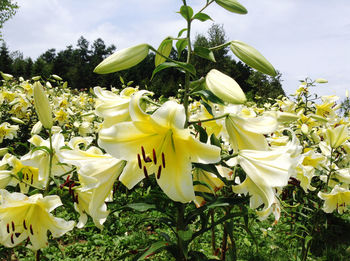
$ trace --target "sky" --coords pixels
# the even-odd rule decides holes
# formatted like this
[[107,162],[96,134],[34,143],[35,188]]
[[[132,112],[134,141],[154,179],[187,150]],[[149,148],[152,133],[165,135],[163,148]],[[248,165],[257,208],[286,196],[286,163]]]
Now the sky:
[[[327,84],[318,85],[313,91],[320,95],[337,95],[345,98],[345,90],[350,88],[350,0],[239,0],[248,10],[248,15],[239,15],[231,13],[214,3],[204,11],[212,17],[215,23],[223,25],[228,40],[240,40],[254,47],[262,53],[282,75],[282,85],[287,95],[294,93],[302,80],[309,76],[311,79],[322,78],[329,80]],[[4,24],[3,37],[10,51],[21,51],[25,57],[35,59],[50,48],[54,48],[58,51],[63,50],[69,45],[75,46],[81,35],[91,43],[98,38],[103,39],[107,45],[114,44],[118,50],[141,43],[147,43],[157,48],[161,41],[168,36],[176,37],[179,31],[186,26],[185,21],[177,12],[182,4],[181,0],[48,0],[16,0],[20,7],[16,15],[10,20]],[[198,34],[204,34],[213,23],[212,21],[206,22],[194,21],[192,32],[192,39]],[[187,4],[197,11],[205,4],[206,0],[187,0]]]

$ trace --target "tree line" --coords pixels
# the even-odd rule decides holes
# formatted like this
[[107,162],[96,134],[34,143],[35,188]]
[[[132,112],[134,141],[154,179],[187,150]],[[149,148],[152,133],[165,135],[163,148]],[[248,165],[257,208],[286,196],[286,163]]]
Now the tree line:
[[[21,76],[25,78],[29,78],[39,75],[46,78],[53,74],[58,75],[68,82],[71,88],[81,90],[96,86],[102,86],[108,88],[112,86],[119,88],[129,81],[133,81],[132,85],[152,91],[158,96],[176,96],[183,80],[182,72],[175,69],[169,69],[159,72],[151,81],[150,77],[154,68],[154,54],[149,54],[145,60],[136,66],[130,69],[115,73],[106,75],[98,75],[93,73],[93,69],[104,59],[116,51],[116,47],[113,45],[107,46],[101,38],[96,39],[92,44],[82,36],[78,40],[76,46],[69,45],[63,50],[50,49],[43,53],[34,61],[30,58],[24,58],[22,53],[18,51],[11,52],[4,41],[0,48],[0,71],[11,74],[17,77]],[[194,57],[194,63],[196,67],[198,76],[205,76],[212,68],[216,68],[235,79],[246,94],[249,100],[257,96],[265,98],[275,98],[284,93],[281,85],[280,74],[276,77],[270,77],[254,70],[239,61],[234,60],[229,54],[227,49],[222,49],[214,52],[216,63],[211,62],[199,57]],[[213,47],[225,43],[227,39],[222,25],[214,24],[208,30],[207,35],[199,34],[194,38],[193,46]],[[174,57],[178,55],[174,48],[171,53],[170,57]],[[181,55],[185,60],[186,54],[185,51]]]

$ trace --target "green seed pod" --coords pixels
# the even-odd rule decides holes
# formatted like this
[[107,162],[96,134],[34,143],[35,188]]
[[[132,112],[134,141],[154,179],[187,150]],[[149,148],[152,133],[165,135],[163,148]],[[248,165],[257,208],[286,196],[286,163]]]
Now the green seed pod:
[[233,53],[241,60],[248,65],[257,70],[261,72],[272,76],[276,76],[278,74],[277,73],[273,66],[267,60],[263,55],[254,48],[243,42],[236,40],[235,41],[231,41],[230,47]]
[[45,128],[50,129],[53,125],[52,112],[50,104],[47,96],[40,82],[35,82],[33,87],[34,91],[34,104],[36,112],[40,121]]
[[120,50],[108,57],[99,64],[94,70],[95,73],[100,74],[106,74],[115,72],[127,69],[132,67],[136,65],[146,58],[148,54],[149,50],[149,44],[141,44],[139,45]]

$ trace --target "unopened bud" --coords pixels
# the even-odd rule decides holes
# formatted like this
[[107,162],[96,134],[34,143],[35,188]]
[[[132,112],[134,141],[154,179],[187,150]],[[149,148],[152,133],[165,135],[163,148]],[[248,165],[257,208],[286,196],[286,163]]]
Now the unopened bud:
[[261,53],[251,46],[243,42],[236,40],[235,41],[231,41],[230,47],[233,53],[241,60],[248,65],[257,70],[261,72],[272,76],[276,76],[277,74],[276,70],[274,68]]
[[216,3],[227,10],[234,13],[243,14],[247,14],[248,10],[237,1],[235,0],[215,0]]
[[53,125],[52,112],[50,104],[47,96],[40,82],[35,82],[34,85],[34,104],[36,112],[40,121],[45,128],[50,129]]
[[215,69],[213,69],[207,74],[206,79],[206,84],[209,90],[211,91],[218,97],[224,101],[234,104],[241,104],[245,102],[246,98],[244,93],[236,81],[232,78],[226,75]]
[[141,44],[139,45],[120,50],[108,57],[99,64],[94,70],[95,73],[102,74],[106,74],[115,72],[127,69],[132,67],[136,65],[146,58],[148,54],[149,50],[149,44]]
[[16,123],[21,124],[25,124],[25,122],[24,122],[20,119],[16,117],[11,117],[11,120]]

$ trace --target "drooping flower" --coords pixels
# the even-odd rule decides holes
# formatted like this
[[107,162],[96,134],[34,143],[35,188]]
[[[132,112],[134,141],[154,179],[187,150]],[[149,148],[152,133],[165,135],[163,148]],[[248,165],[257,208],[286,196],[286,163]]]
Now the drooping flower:
[[47,236],[47,231],[49,230],[53,237],[59,237],[74,228],[74,221],[65,221],[64,219],[54,217],[50,212],[62,204],[60,198],[56,195],[48,196],[44,197],[40,194],[36,194],[29,197],[20,193],[10,193],[7,191],[2,189],[0,192],[1,196],[0,213],[0,242],[7,247],[13,247],[19,244],[23,241],[27,239],[31,242],[33,250],[37,250],[45,247],[48,245]]
[[83,214],[84,212],[90,215],[96,225],[101,228],[109,213],[105,204],[106,199],[111,192],[114,183],[122,171],[125,165],[125,161],[117,159],[107,154],[105,154],[98,148],[93,146],[85,151],[80,149],[80,145],[86,143],[86,139],[76,137],[71,140],[69,145],[73,150],[61,150],[60,157],[61,162],[76,166],[79,177],[80,187],[74,190],[77,195],[75,201],[77,209],[81,215],[79,226],[83,226],[87,220]]
[[191,170],[192,169],[191,162],[206,163],[214,163],[220,161],[220,148],[200,142],[193,137],[189,129],[184,128],[185,120],[185,114],[183,106],[179,105],[174,101],[169,101],[165,103],[155,112],[151,115],[144,112],[140,106],[139,101],[144,92],[140,91],[131,97],[129,112],[132,121],[119,123],[108,128],[102,128],[99,134],[99,145],[114,157],[128,161],[127,165],[120,177],[119,180],[130,189],[142,179],[152,174],[156,175],[158,184],[167,195],[174,201],[187,202],[194,200],[195,197],[193,188]]
[[324,193],[320,191],[317,196],[323,200],[325,200],[323,210],[327,213],[332,213],[336,208],[338,212],[340,214],[342,214],[347,210],[349,205],[350,205],[350,190],[348,189],[343,188],[338,185],[336,185],[332,190],[330,193]]

